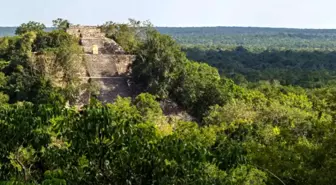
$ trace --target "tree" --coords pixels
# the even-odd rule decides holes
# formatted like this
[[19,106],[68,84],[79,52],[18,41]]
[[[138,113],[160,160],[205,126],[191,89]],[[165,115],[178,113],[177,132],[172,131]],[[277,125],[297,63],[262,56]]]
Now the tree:
[[17,35],[21,35],[25,33],[33,31],[34,32],[40,32],[44,30],[45,28],[46,30],[46,26],[42,23],[31,21],[30,22],[21,24],[16,30],[15,33]]
[[154,122],[154,121],[158,121],[158,118],[163,116],[163,113],[159,103],[155,100],[155,97],[148,93],[143,93],[139,95],[138,95],[135,100],[134,103],[135,104],[137,108],[146,120],[150,120]]
[[52,21],[53,22],[53,26],[60,30],[67,30],[65,29],[69,28],[70,24],[71,23],[67,20],[60,18],[57,19]]
[[220,77],[216,68],[211,67],[206,64],[189,61],[185,63],[183,68],[177,79],[174,87],[172,93],[173,99],[179,103],[188,110],[196,117],[201,118],[210,105],[216,104],[220,104],[223,102],[220,100],[221,96],[220,87],[218,86],[220,82]]
[[105,23],[104,25],[100,26],[101,30],[105,33],[107,37],[112,39],[116,41],[126,52],[131,53],[136,53],[139,48],[139,46],[143,40],[145,35],[148,30],[152,30],[153,28],[152,24],[148,21],[140,22],[142,21],[137,21],[133,19],[129,19],[129,23],[117,23],[110,21]]
[[187,60],[186,56],[181,50],[180,46],[170,37],[165,35],[162,35],[156,31],[148,31],[144,43],[139,47],[139,51],[137,54],[136,60],[133,65],[132,71],[134,79],[139,83],[144,85],[146,91],[148,91],[153,94],[157,94],[161,97],[159,98],[168,97],[173,85],[176,81],[182,69],[184,64]]

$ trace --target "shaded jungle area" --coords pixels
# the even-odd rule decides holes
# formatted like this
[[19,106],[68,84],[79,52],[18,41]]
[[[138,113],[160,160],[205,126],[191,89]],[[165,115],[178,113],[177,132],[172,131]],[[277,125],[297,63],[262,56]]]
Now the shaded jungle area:
[[[46,28],[42,23],[32,22],[22,24],[16,31],[16,36],[0,38],[0,184],[9,185],[21,185],[132,184],[146,185],[151,184],[253,185],[269,185],[333,184],[336,179],[336,157],[335,150],[336,88],[331,82],[333,77],[307,80],[300,75],[310,75],[303,72],[312,68],[329,70],[332,77],[333,62],[333,53],[284,51],[275,52],[271,51],[253,52],[243,48],[234,46],[232,50],[188,48],[183,52],[181,47],[171,36],[160,34],[150,23],[131,20],[127,23],[108,22],[100,27],[108,37],[114,39],[129,53],[137,56],[132,68],[133,82],[141,87],[142,92],[135,99],[118,97],[115,103],[104,105],[92,98],[88,105],[79,109],[67,104],[74,101],[82,87],[78,79],[78,70],[82,67],[81,50],[77,40],[64,31],[70,23],[65,20],[59,19],[52,22],[58,29],[48,32],[42,31]],[[159,102],[165,100],[174,101],[198,122],[194,122],[178,117],[171,117],[164,115]],[[273,75],[289,66],[293,68],[278,76]],[[210,64],[191,61],[187,56],[196,60],[201,60]],[[296,76],[288,79],[284,77],[284,73]],[[295,73],[294,69],[302,68],[302,73]],[[268,73],[267,68],[276,70]],[[241,78],[236,78],[235,74],[240,74]]]
[[232,48],[216,48],[194,47],[184,48],[188,58],[200,62],[204,61],[212,66],[216,67],[220,73],[230,78],[234,79],[235,82],[240,83],[277,80],[284,85],[293,85],[311,88],[334,84],[336,77],[336,51],[320,50],[292,49],[281,50],[277,49],[257,50],[248,49],[241,46]]

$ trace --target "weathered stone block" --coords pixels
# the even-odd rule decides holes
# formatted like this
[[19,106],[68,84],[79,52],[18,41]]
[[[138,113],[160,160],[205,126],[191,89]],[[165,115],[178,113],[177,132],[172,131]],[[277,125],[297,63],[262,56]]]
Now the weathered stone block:
[[93,45],[92,48],[92,54],[96,55],[99,54],[98,46],[97,45]]

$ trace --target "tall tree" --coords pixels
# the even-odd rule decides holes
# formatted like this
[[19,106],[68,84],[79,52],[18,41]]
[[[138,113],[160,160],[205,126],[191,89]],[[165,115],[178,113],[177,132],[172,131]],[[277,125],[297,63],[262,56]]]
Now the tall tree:
[[60,18],[57,19],[52,21],[54,27],[55,27],[60,30],[67,30],[65,29],[69,28],[70,24],[71,23],[67,20]]
[[138,54],[133,66],[133,74],[136,80],[144,85],[147,90],[152,93],[157,94],[162,97],[167,97],[172,86],[176,81],[181,70],[183,65],[187,60],[184,53],[181,51],[180,47],[170,36],[162,35],[156,31],[147,31],[146,41],[140,46]]
[[33,31],[34,32],[38,32],[42,31],[47,27],[42,23],[37,22],[33,21],[29,21],[31,22],[21,24],[17,29],[16,28],[15,34],[20,35],[25,34],[25,33]]

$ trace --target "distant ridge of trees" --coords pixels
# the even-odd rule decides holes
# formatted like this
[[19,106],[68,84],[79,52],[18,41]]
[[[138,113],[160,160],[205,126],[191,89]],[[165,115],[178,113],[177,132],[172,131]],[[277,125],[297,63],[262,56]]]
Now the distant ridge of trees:
[[193,46],[197,45],[206,47],[211,46],[242,46],[251,47],[274,48],[323,48],[323,49],[336,47],[336,29],[304,29],[282,28],[272,28],[250,27],[177,27],[158,27],[156,28],[160,33],[172,36],[176,41],[184,46]]
[[[9,36],[14,36],[15,34],[15,32],[18,27],[1,27],[0,25],[0,37]],[[45,31],[51,31],[55,29],[56,28],[48,27],[47,27]]]

